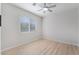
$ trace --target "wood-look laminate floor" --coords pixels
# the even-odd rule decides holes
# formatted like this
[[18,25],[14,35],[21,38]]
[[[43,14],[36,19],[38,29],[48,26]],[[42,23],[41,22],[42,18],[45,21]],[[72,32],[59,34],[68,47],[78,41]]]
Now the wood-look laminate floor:
[[42,39],[44,40],[38,40],[27,45],[27,44],[14,48],[7,51],[2,52],[3,55],[78,55],[79,53],[79,47],[71,45],[61,43],[49,40]]

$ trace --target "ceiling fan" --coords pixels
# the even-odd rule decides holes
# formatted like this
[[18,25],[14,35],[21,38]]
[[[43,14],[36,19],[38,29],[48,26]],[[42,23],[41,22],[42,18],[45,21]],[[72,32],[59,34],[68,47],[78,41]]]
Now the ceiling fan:
[[34,3],[31,5],[36,6],[37,5],[41,7],[42,8],[37,11],[43,11],[45,13],[47,11],[51,12],[54,11],[50,9],[56,7],[56,4],[48,3]]

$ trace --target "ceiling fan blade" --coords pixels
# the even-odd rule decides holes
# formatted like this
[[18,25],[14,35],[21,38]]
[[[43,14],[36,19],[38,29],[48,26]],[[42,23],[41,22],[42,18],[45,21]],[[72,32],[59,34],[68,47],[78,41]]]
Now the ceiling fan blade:
[[48,9],[49,12],[52,12],[52,10]]
[[52,8],[57,6],[55,5],[53,5],[46,8]]
[[42,8],[37,11],[39,11],[43,10],[43,8]]
[[44,3],[44,9],[46,7],[46,3]]
[[31,4],[34,6],[37,4],[35,3]]

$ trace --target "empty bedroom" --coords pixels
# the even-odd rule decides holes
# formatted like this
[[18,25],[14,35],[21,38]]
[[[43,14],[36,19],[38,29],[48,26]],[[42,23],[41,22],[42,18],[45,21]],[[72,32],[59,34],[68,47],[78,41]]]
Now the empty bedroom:
[[0,50],[2,55],[79,55],[79,3],[0,3],[0,8],[1,6],[0,13],[0,18],[1,16],[0,23],[1,21],[0,26],[0,39],[1,43],[0,47],[1,46]]

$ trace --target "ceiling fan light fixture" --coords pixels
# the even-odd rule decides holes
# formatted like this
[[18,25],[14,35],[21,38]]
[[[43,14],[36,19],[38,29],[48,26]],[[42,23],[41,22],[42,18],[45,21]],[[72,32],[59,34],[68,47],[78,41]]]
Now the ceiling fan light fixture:
[[44,11],[48,11],[48,8],[43,8]]
[[37,11],[43,11],[45,14],[47,11],[52,12],[52,9],[50,9],[56,7],[56,4],[51,5],[51,3],[43,3],[37,4],[39,3],[33,3],[33,6],[36,6],[37,5],[41,7],[41,9]]

